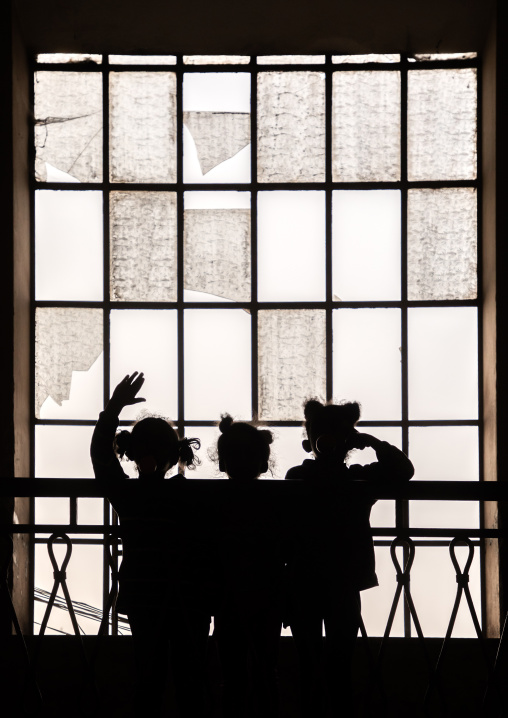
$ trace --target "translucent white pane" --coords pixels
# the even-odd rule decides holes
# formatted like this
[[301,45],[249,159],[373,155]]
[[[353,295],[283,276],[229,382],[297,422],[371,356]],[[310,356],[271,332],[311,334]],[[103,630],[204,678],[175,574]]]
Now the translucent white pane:
[[461,528],[476,529],[480,528],[480,523],[479,508],[477,502],[466,501],[462,502],[456,501],[429,501],[425,500],[417,501],[414,500],[410,502],[409,514],[410,520],[410,526],[414,528]]
[[408,179],[413,180],[455,180],[476,178],[476,142],[477,120],[476,70],[471,68],[449,70],[430,70],[410,72],[408,83]]
[[248,418],[252,416],[251,401],[251,319],[250,314],[241,310],[228,310],[186,310],[185,315],[185,333],[184,337],[185,365],[184,373],[185,381],[185,415],[187,419],[219,420],[221,414],[228,412],[236,418]]
[[110,179],[114,182],[176,182],[176,77],[174,73],[166,72],[124,72],[110,74]]
[[70,520],[70,513],[69,498],[65,497],[35,497],[35,522],[38,524],[68,524]]
[[59,53],[43,53],[37,55],[37,62],[40,63],[51,64],[66,63],[73,64],[71,63],[94,62],[101,65],[102,59],[102,55],[96,54]]
[[[396,580],[396,572],[390,554],[389,547],[379,547],[375,548],[376,564],[376,571],[380,586],[361,592],[362,617],[369,637],[381,636],[384,634],[397,585]],[[403,611],[403,597],[400,598],[390,637],[404,636]],[[401,555],[398,560],[402,561]]]
[[477,57],[477,52],[472,52],[470,53],[445,53],[423,54],[415,54],[414,57],[417,61],[436,61],[472,59]]
[[[274,441],[271,446],[271,458],[274,462],[273,473],[273,477],[268,473],[267,478],[279,479],[284,480],[288,470],[293,467],[300,465],[305,459],[310,458],[309,454],[302,449],[302,441],[305,437],[304,431],[302,427],[278,427],[269,427],[274,436]],[[302,421],[303,419],[303,408],[302,410]]]
[[332,243],[332,287],[335,300],[341,301],[400,300],[400,254],[401,220],[400,192],[391,190],[359,191],[341,191],[333,192]]
[[177,261],[177,225],[176,194],[171,192],[112,192],[110,196],[111,288],[111,296],[112,300],[135,301],[176,301],[177,291],[176,265]]
[[363,55],[338,55],[332,56],[332,64],[364,64],[372,62],[379,63],[391,63],[400,62],[400,54],[367,54]]
[[109,60],[110,64],[137,65],[176,65],[176,56],[170,55],[109,55]]
[[400,313],[398,309],[341,309],[333,311],[333,383],[335,400],[359,401],[362,408],[362,420],[394,420],[401,418],[401,357],[400,352],[401,338]]
[[145,398],[147,402],[124,408],[121,415],[121,419],[134,419],[144,412],[161,415],[171,419],[177,417],[177,313],[173,310],[112,310],[111,315],[111,391],[125,375],[138,371],[145,373],[145,382],[139,395]]
[[37,308],[36,313],[35,350],[35,413],[37,418],[52,418],[95,419],[102,408],[102,359],[103,341],[102,310],[78,308]]
[[410,190],[408,194],[408,299],[413,300],[472,299],[477,297],[477,203],[476,190],[472,188],[433,189]]
[[258,180],[264,182],[302,182],[325,181],[325,74],[318,72],[266,72],[258,74]]
[[[447,547],[417,547],[415,560],[411,572],[411,590],[424,637],[442,637],[446,634],[457,591],[456,575]],[[474,627],[464,594],[463,594],[452,637],[457,638],[465,638],[476,637]],[[476,547],[473,562],[469,573],[470,577],[469,587],[478,619],[481,626],[480,569],[478,547]],[[456,554],[462,569],[467,557],[467,547],[458,547]]]
[[304,191],[274,191],[258,193],[258,300],[263,301],[308,301],[325,299],[325,223],[326,217],[324,192]]
[[258,56],[257,61],[258,65],[280,65],[303,64],[323,64],[325,61],[325,55],[267,55],[265,56]]
[[249,64],[250,60],[250,56],[236,55],[184,55],[183,60],[184,64],[193,65],[215,64],[219,65],[224,64]]
[[332,126],[332,172],[334,181],[379,181],[400,179],[400,72],[353,71],[333,73]]
[[36,150],[35,167],[36,179],[40,181],[48,181],[48,164],[66,176],[63,181],[86,182],[98,182],[102,180],[102,73],[72,72],[50,72],[42,71],[35,73],[35,98],[35,146]]
[[78,498],[77,513],[78,523],[82,525],[103,525],[104,509],[104,500],[100,498],[86,497]]
[[409,378],[409,419],[476,419],[478,415],[478,378],[477,309],[470,307],[458,308],[417,308],[409,310],[408,328]]
[[196,453],[202,463],[193,470],[185,469],[185,474],[188,479],[226,479],[226,475],[219,471],[218,464],[213,459],[216,453],[217,441],[220,435],[220,433],[217,427],[205,427],[187,426],[185,429],[185,437],[197,437],[201,442],[201,449]]
[[258,312],[258,365],[259,417],[265,420],[303,420],[303,401],[310,397],[324,398],[326,386],[325,312],[320,310],[272,310]]
[[454,480],[467,481],[479,481],[479,445],[478,428],[474,426],[438,426],[436,427],[410,427],[409,432],[409,447],[410,457],[415,467],[415,480],[450,481]]
[[40,478],[93,478],[94,475],[90,457],[90,444],[93,431],[93,426],[57,426],[37,425],[35,429],[35,477]]
[[103,297],[103,229],[102,192],[38,191],[35,194],[35,268],[36,300],[101,301]]

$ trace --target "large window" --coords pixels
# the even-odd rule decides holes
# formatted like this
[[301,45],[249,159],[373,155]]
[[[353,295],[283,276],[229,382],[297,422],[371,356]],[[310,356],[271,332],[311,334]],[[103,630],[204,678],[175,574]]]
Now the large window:
[[[216,436],[215,422],[224,411],[246,420],[255,415],[275,428],[276,479],[302,460],[302,402],[308,396],[362,403],[362,426],[406,451],[415,463],[417,479],[480,479],[478,274],[477,87],[476,56],[462,55],[272,56],[103,56],[39,55],[34,75],[34,472],[37,477],[91,477],[88,449],[94,421],[115,384],[129,371],[145,371],[146,410],[169,417],[187,434],[203,439],[198,479],[219,476],[206,455]],[[425,528],[436,532],[422,538],[413,572],[413,590],[425,635],[443,635],[456,588],[441,528],[479,528],[480,508],[472,503],[380,502],[374,507],[371,524],[380,528]],[[100,607],[109,585],[101,538],[79,539],[80,572],[68,577],[74,599]],[[100,499],[37,499],[34,512],[37,523],[110,523],[115,519]],[[388,536],[377,542],[377,563],[382,587],[364,595],[364,618],[371,635],[382,633],[394,588]],[[35,586],[49,591],[52,576],[42,537],[36,539]],[[427,596],[448,586],[450,598],[439,614],[427,611]],[[480,607],[479,549],[472,570],[472,593]],[[396,633],[410,632],[410,619],[400,609]],[[465,613],[459,629],[466,635],[473,634]],[[138,407],[121,415],[125,423],[138,416]],[[371,461],[376,457],[363,451],[353,461]]]

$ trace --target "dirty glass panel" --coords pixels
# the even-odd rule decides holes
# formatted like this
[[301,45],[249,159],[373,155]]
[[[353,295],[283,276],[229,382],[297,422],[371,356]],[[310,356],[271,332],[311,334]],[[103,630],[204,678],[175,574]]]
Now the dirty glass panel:
[[36,313],[35,340],[35,414],[37,418],[56,418],[95,419],[102,408],[102,364],[100,359],[103,347],[103,314],[101,309],[71,308],[58,308],[37,308]]
[[111,373],[111,390],[126,375],[137,371],[145,373],[145,382],[139,395],[145,398],[146,402],[127,407],[122,412],[121,419],[136,419],[144,413],[160,415],[173,420],[177,415],[177,314],[175,310],[113,310],[110,315]]
[[447,188],[443,189],[428,189],[408,190],[408,300],[434,300],[475,299],[477,295],[477,203],[476,190],[472,188]]
[[110,179],[114,182],[176,182],[176,77],[174,73],[164,72],[124,72],[110,74]]
[[258,300],[263,301],[316,301],[325,299],[325,242],[326,228],[325,193],[314,191],[273,191],[258,193]]
[[49,191],[45,190],[35,192],[35,299],[40,300],[78,300],[101,301],[103,296],[103,233],[102,192],[93,192]]
[[102,64],[102,55],[98,54],[88,54],[66,53],[43,53],[37,55],[37,62],[47,64],[72,63],[93,62],[98,64]]
[[340,309],[333,312],[333,381],[335,401],[358,401],[362,408],[362,420],[396,420],[401,418],[401,357],[400,350],[401,340],[400,311],[396,309]]
[[177,291],[176,264],[177,260],[177,236],[176,193],[168,192],[111,192],[110,200],[111,299],[123,301],[176,301]]
[[303,64],[323,64],[325,61],[325,55],[267,55],[265,56],[258,56],[257,61],[258,65],[280,65]]
[[71,426],[37,425],[35,429],[35,477],[40,478],[93,478],[94,474],[90,458],[90,444],[93,431],[93,426]]
[[258,180],[264,182],[302,182],[325,181],[325,74],[318,72],[267,72],[258,74]]
[[409,419],[440,420],[466,419],[473,420],[478,419],[478,364],[477,309],[472,307],[409,308],[408,320]]
[[176,65],[176,56],[170,55],[109,55],[109,64],[122,65]]
[[248,419],[252,416],[251,401],[251,318],[249,313],[242,310],[228,309],[185,310],[184,356],[185,398],[185,418],[191,420],[218,420],[221,414],[226,412],[239,419]]
[[375,190],[357,191],[341,190],[333,192],[332,241],[332,282],[333,300],[338,301],[388,301],[400,299],[400,255],[401,219],[400,192],[396,190]]
[[100,73],[82,72],[53,72],[41,71],[35,73],[34,96],[35,127],[34,134],[36,155],[35,160],[35,173],[37,181],[102,182],[102,77]]
[[393,63],[400,62],[400,54],[367,54],[363,55],[336,55],[332,56],[332,64],[364,64],[373,62],[378,63]]
[[400,179],[400,72],[353,71],[351,72],[337,72],[333,74],[332,121],[332,172],[334,181],[387,181]]
[[424,54],[415,54],[414,59],[418,61],[437,61],[454,60],[458,60],[473,59],[477,57],[477,53],[473,52],[468,53],[446,53]]
[[477,175],[476,161],[477,105],[476,82],[476,70],[471,68],[449,70],[443,69],[410,72],[408,82],[408,180],[448,180],[475,179]]
[[[383,636],[386,626],[396,589],[396,572],[390,554],[390,547],[380,546],[375,546],[376,572],[379,582],[379,586],[371,590],[363,591],[361,595],[361,611],[366,630],[369,637]],[[400,637],[404,635],[403,600],[399,601],[390,637]],[[402,564],[402,551],[397,550],[399,560]]]
[[250,60],[250,56],[238,55],[184,55],[183,60],[184,64],[193,65],[202,65],[209,64],[224,65],[231,64],[249,64]]
[[326,391],[325,344],[325,312],[321,310],[269,310],[258,312],[258,359],[259,417],[264,420],[302,420],[303,412],[302,403],[306,398],[314,396],[323,399]]

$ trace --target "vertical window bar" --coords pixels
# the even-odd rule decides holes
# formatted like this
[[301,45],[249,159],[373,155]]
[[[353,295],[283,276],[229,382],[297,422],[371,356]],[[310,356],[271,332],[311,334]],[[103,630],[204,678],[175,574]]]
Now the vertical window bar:
[[178,411],[177,424],[180,434],[184,436],[184,420],[185,414],[184,391],[184,257],[184,203],[183,180],[183,76],[184,70],[183,57],[180,53],[177,57],[176,72],[177,78],[176,89],[177,139],[176,143],[177,161],[177,318],[178,388]]
[[257,217],[258,197],[257,174],[257,84],[258,72],[255,66],[256,59],[252,56],[250,61],[251,77],[251,199],[251,329],[251,377],[252,411],[253,417],[257,417],[259,408],[258,403],[258,263],[257,240]]
[[[30,183],[31,187],[29,202],[30,220],[30,343],[30,368],[31,384],[29,394],[30,407],[29,412],[31,425],[30,430],[30,476],[35,478],[35,344],[35,186],[35,123],[31,123],[29,151]],[[30,599],[29,612],[29,620],[30,634],[33,635],[34,617],[35,562],[35,537],[33,533],[28,536],[29,554],[29,570],[28,587]],[[32,117],[35,117],[34,99],[35,85],[34,81],[35,73],[35,64],[33,61],[30,68],[29,91],[29,107]],[[35,522],[35,499],[30,497],[29,512],[29,520],[32,526]]]
[[332,273],[332,205],[333,196],[332,187],[332,91],[333,69],[331,55],[327,54],[325,62],[325,146],[326,218],[325,253],[326,299],[326,399],[330,401],[333,397],[333,344]]

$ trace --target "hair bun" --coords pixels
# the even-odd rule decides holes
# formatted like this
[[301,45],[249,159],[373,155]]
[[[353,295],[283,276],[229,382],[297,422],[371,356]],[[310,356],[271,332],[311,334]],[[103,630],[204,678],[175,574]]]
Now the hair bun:
[[345,413],[346,413],[348,419],[353,425],[357,423],[360,417],[361,409],[360,411],[360,406],[358,402],[349,402],[343,405],[342,405]]
[[269,445],[273,443],[273,434],[270,430],[266,429],[258,429],[259,435],[260,435],[267,445]]
[[194,469],[196,465],[200,465],[201,461],[194,455],[194,451],[199,449],[201,446],[201,441],[197,438],[185,438],[179,440],[178,444],[179,460],[189,468]]
[[315,398],[312,398],[305,401],[304,406],[304,414],[306,421],[310,421],[321,411],[322,411],[325,405]]
[[130,447],[131,449],[132,439],[131,434],[128,430],[123,430],[115,435],[114,443],[114,447],[116,452],[121,459],[125,454],[130,460],[129,451]]
[[227,432],[231,427],[233,423],[233,418],[228,414],[224,414],[222,415],[221,416],[221,420],[218,427],[221,433],[223,434]]

